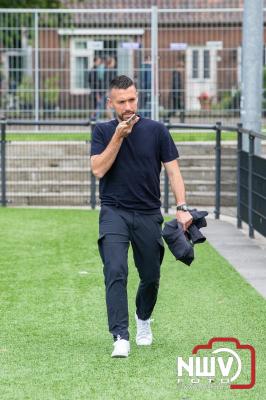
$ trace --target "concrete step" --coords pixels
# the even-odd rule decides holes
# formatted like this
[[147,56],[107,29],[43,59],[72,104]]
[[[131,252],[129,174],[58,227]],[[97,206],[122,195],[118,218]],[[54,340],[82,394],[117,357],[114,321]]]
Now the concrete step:
[[86,181],[45,181],[33,182],[29,181],[9,182],[7,184],[7,190],[9,194],[16,194],[16,193],[20,194],[27,191],[31,195],[38,193],[67,193],[71,192],[77,194],[90,191],[90,181],[88,180]]
[[[90,203],[90,194],[85,195],[74,193],[76,194],[67,194],[69,195],[58,194],[57,197],[55,193],[51,196],[46,194],[44,195],[40,194],[30,195],[27,193],[25,194],[7,195],[8,203],[9,205],[24,206],[28,205],[35,206],[59,206],[57,205],[64,206],[88,206]],[[99,204],[98,197],[97,198],[97,204]]]
[[90,169],[90,161],[88,156],[84,157],[74,156],[68,156],[52,158],[42,157],[38,157],[34,156],[32,157],[8,157],[6,165],[7,169],[11,169],[17,168],[15,169],[28,168],[34,168],[38,171],[41,166],[41,168],[45,167],[58,168],[83,168],[87,170]]
[[25,168],[15,169],[11,168],[7,170],[6,175],[8,181],[41,181],[45,180],[46,181],[51,181],[56,180],[54,181],[69,180],[74,182],[77,181],[86,181],[89,179],[90,173],[89,171],[83,168],[66,168],[62,169],[58,168],[38,168],[40,169],[32,168]]
[[[215,155],[189,155],[187,156],[182,156],[179,161],[181,168],[185,167],[194,166],[200,167],[215,166],[215,162],[216,158]],[[236,166],[237,164],[237,158],[233,155],[225,155],[227,156],[222,156],[221,163],[222,166]]]
[[7,191],[7,196],[19,198],[24,197],[34,197],[38,198],[43,196],[46,197],[56,198],[73,197],[84,197],[88,196],[90,192],[87,190],[88,191],[78,192],[74,191],[66,192],[62,192],[64,191],[57,193],[52,192],[42,193],[35,193],[30,191],[22,192],[18,192],[14,193]]
[[[180,158],[187,155],[189,156],[198,155],[215,155],[215,149],[216,145],[215,142],[176,142],[176,145],[180,155]],[[226,141],[221,144],[222,149],[221,151],[222,155],[236,155],[237,144],[235,141],[231,142],[232,141]]]
[[[206,193],[205,194],[201,193],[200,195],[196,193],[188,193],[187,197],[187,201],[189,205],[194,206],[202,205],[203,206],[214,206],[215,204],[215,198],[214,194],[210,196],[210,194]],[[236,196],[235,196],[231,194],[224,194],[224,192],[221,196],[221,206],[232,207],[236,206]]]
[[[91,173],[88,168],[70,167],[42,167],[40,168],[7,168],[6,172],[8,183],[15,182],[32,182],[36,183],[44,181],[49,182],[59,182],[66,181],[71,182],[74,184],[78,181],[89,183]],[[202,185],[205,181],[207,186],[215,183],[215,167],[182,167],[181,170],[186,186],[191,184]],[[236,168],[234,167],[225,166],[221,168],[221,179],[224,184],[230,184],[236,182]],[[164,184],[164,172],[161,173],[161,183]]]
[[61,141],[58,142],[54,141],[41,141],[27,142],[29,141],[21,142],[17,142],[7,142],[6,148],[6,152],[7,156],[14,156],[18,157],[31,155],[32,156],[45,156],[49,158],[67,156],[89,156],[90,152],[90,145],[88,142],[78,141],[69,141],[65,142]]
[[[8,184],[19,181],[35,182],[50,181],[63,181],[68,180],[73,182],[74,185],[76,181],[90,182],[90,171],[84,169],[72,168],[68,170],[56,168],[41,168],[37,170],[33,169],[7,170],[6,176]],[[215,183],[215,170],[208,169],[202,170],[188,168],[190,169],[182,169],[182,174],[186,187],[189,185],[191,180],[196,180],[202,182],[197,185],[204,184],[204,180]],[[221,181],[224,183],[236,182],[236,169],[231,168],[227,170],[222,169],[221,174]],[[162,186],[164,183],[164,178],[162,174],[161,182]]]
[[[71,168],[69,167],[90,169],[90,160],[88,156],[83,157],[77,156],[63,156],[59,157],[33,156],[11,156],[7,158],[6,167],[9,168],[34,168],[39,169],[40,167],[65,168]],[[179,161],[181,168],[191,166],[206,167],[215,165],[215,156],[198,155],[196,156],[183,156]],[[228,155],[230,156],[223,156],[221,162],[222,166],[236,166],[237,161],[235,156]]]
[[[74,155],[85,156],[89,156],[90,152],[90,143],[82,141],[38,141],[28,142],[30,141],[20,142],[15,141],[13,142],[7,142],[6,151],[8,156],[16,156],[16,157],[29,155],[38,156],[56,157]],[[176,145],[179,151],[181,158],[186,155],[192,156],[193,155],[215,155],[215,142],[176,142]],[[222,155],[236,155],[237,142],[234,142],[227,141],[222,143]]]
[[[90,201],[90,191],[82,192],[71,192],[49,193],[41,193],[21,192],[13,193],[7,192],[7,199],[10,204],[19,205],[62,205],[77,206],[88,205]],[[204,206],[214,206],[215,202],[215,192],[209,192],[205,193],[197,192],[192,193],[187,191],[187,201],[190,206],[200,205]],[[230,193],[222,192],[221,203],[222,206],[236,206],[236,197]],[[169,207],[175,206],[175,199],[171,194],[169,197]],[[99,204],[99,199],[97,195],[97,204]],[[163,195],[161,199],[163,205]]]
[[[81,193],[90,191],[91,180],[89,179],[82,181],[53,181],[49,180],[35,181],[7,181],[7,190],[9,194],[13,194],[25,192],[29,193],[30,195],[34,195],[36,193],[70,193],[68,192],[77,193]],[[203,193],[207,192],[211,192],[215,193],[215,181],[189,181],[186,185],[186,191],[191,193],[192,192]],[[232,182],[221,182],[221,192],[229,192],[236,193],[236,183],[231,181]],[[164,186],[161,182],[161,191],[164,192]],[[169,191],[170,193],[170,186]]]
[[[185,155],[208,155],[206,154],[215,155],[215,150],[216,142],[175,142],[180,154],[181,159]],[[222,155],[235,155],[236,157],[237,151],[237,141],[221,141],[221,151]],[[262,154],[266,155],[266,139],[261,144],[261,150]]]
[[[194,192],[186,191],[186,198],[187,202],[190,206],[199,205],[210,205],[210,206],[215,204],[215,193],[214,191],[204,192]],[[221,205],[224,206],[231,206],[231,207],[236,205],[236,194],[234,193],[222,191],[221,194]],[[175,201],[174,197],[171,192],[170,194],[169,192],[169,204],[171,205],[175,205]],[[164,198],[164,194],[162,191],[162,198]]]
[[[194,167],[182,167],[181,170],[183,178],[186,184],[190,180],[200,180],[215,181],[215,167],[202,167],[200,168],[196,166]],[[234,167],[225,166],[224,168],[222,165],[221,172],[221,177],[223,181],[232,181],[236,180],[236,168]]]
[[[190,192],[215,192],[215,181],[210,181],[202,180],[204,181],[194,180],[187,180],[189,181],[185,182],[186,190]],[[228,192],[236,192],[236,188],[237,186],[236,181],[229,181],[223,182],[222,180],[221,185],[221,191]]]
[[[69,155],[89,156],[90,152],[90,143],[83,141],[31,141],[33,142],[25,141],[14,141],[10,142],[7,142],[6,147],[7,156],[24,156],[29,154],[37,156],[58,157],[66,155],[71,156]],[[213,141],[209,142],[175,142],[180,154],[180,158],[187,155],[191,156],[196,155],[215,155],[215,148],[216,144]],[[237,143],[236,141],[222,141],[221,146],[221,151],[222,155],[236,155]],[[266,140],[262,144],[262,154],[266,154]]]

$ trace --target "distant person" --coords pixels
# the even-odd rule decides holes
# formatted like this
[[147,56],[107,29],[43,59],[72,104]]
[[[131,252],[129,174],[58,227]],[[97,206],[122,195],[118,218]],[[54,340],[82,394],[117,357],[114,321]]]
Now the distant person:
[[141,113],[144,117],[151,118],[151,98],[152,76],[151,59],[149,55],[141,65],[140,72],[139,86],[140,90],[140,107]]
[[100,115],[104,108],[104,87],[105,69],[105,65],[103,59],[99,56],[95,56],[94,61],[93,68],[89,71],[89,75],[88,79],[89,81],[89,86],[91,90],[91,108],[92,110],[91,119],[99,119]]
[[[112,80],[117,76],[116,60],[113,56],[109,56],[106,58],[105,67],[105,88],[109,88],[109,86]],[[107,102],[106,105],[106,110],[107,118],[110,119],[113,117],[113,114],[111,110],[107,107]]]
[[110,84],[110,83],[117,75],[116,60],[113,56],[109,56],[106,58],[105,65],[105,82],[106,88],[108,88]]
[[172,73],[172,85],[171,89],[172,97],[172,116],[176,115],[176,112],[184,109],[184,85],[183,81],[184,75],[184,63],[181,61],[177,61],[175,68]]

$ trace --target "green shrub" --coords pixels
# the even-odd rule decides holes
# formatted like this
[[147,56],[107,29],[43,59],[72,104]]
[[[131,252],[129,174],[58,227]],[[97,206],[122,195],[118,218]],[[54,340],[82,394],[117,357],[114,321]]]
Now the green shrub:
[[19,102],[20,106],[23,108],[28,109],[32,108],[34,101],[34,84],[31,77],[24,75],[22,78],[21,82],[18,87],[16,92]]
[[59,79],[58,75],[55,75],[45,79],[40,95],[43,106],[47,108],[54,108],[58,105],[59,99]]

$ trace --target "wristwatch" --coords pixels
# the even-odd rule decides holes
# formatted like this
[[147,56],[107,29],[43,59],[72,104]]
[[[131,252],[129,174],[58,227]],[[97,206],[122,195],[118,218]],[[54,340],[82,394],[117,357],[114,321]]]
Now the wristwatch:
[[183,211],[187,212],[188,211],[188,207],[187,204],[183,203],[185,204],[178,205],[176,206],[176,210],[179,211]]

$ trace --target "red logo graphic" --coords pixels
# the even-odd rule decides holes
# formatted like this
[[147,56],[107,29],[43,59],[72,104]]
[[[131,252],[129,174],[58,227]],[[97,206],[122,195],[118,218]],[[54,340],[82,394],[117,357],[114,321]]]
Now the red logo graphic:
[[231,337],[224,338],[222,337],[217,337],[209,340],[209,342],[205,345],[198,345],[193,348],[192,353],[193,354],[197,354],[199,350],[204,349],[212,349],[214,343],[219,342],[230,342],[235,344],[237,350],[250,350],[251,362],[250,379],[250,383],[246,384],[231,384],[230,387],[232,389],[251,389],[255,384],[255,350],[253,346],[248,344],[242,345],[244,344],[240,344],[239,340],[235,338]]
[[[215,337],[209,340],[207,344],[197,345],[193,348],[192,353],[194,355],[185,360],[181,356],[177,357],[177,384],[191,385],[195,388],[212,388],[251,389],[255,384],[255,350],[253,346],[249,344],[241,344],[238,339],[231,337]],[[221,344],[217,348],[217,343]]]

